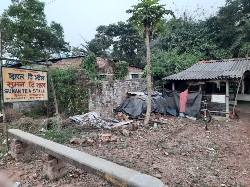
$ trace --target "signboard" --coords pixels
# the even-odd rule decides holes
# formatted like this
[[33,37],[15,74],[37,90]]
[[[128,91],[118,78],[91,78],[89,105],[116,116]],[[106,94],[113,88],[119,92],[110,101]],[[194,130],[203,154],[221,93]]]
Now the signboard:
[[18,69],[12,68],[2,67],[2,71],[3,99],[4,103],[9,102],[31,101],[48,100],[47,85],[47,72],[43,71],[30,70],[26,69]]
[[212,95],[211,100],[211,102],[220,103],[225,103],[225,95]]

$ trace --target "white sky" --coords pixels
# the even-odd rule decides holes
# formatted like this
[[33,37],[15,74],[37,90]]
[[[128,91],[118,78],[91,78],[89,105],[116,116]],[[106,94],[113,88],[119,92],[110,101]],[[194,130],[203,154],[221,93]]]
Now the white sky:
[[[119,21],[125,21],[131,16],[124,11],[131,8],[131,6],[136,4],[140,1],[134,0],[40,0],[48,4],[45,7],[45,13],[47,17],[48,24],[52,21],[59,23],[63,26],[65,35],[65,40],[71,43],[69,44],[76,47],[84,42],[80,35],[89,41],[94,38],[96,28],[101,25],[107,25],[115,23]],[[200,13],[204,13],[206,17],[207,16],[212,13],[215,13],[218,9],[218,7],[224,6],[226,0],[161,0],[159,4],[166,4],[166,9],[170,9],[176,12],[184,12],[184,10],[188,10],[189,14],[201,17]],[[0,0],[0,14],[11,5],[11,0]],[[194,11],[200,8],[199,15]]]

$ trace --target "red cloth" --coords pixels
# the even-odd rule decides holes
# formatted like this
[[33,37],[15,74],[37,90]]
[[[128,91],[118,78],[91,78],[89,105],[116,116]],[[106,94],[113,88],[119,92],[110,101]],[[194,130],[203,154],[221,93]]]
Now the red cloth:
[[186,105],[188,98],[188,89],[186,90],[185,91],[180,93],[180,112],[183,113],[184,113],[186,109]]

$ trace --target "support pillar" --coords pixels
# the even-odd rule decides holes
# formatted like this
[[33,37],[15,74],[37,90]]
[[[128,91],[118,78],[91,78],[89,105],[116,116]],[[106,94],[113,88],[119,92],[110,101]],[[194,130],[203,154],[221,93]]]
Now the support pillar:
[[173,80],[172,85],[172,90],[175,90],[175,82]]
[[67,171],[66,163],[63,161],[53,156],[48,154],[44,154],[43,157],[43,170],[44,174],[46,174],[48,178],[52,180],[59,179],[66,175]]
[[203,90],[202,89],[201,84],[199,84],[199,91]]
[[26,144],[22,142],[19,140],[13,139],[11,143],[10,150],[11,155],[13,159],[14,158],[17,161],[24,159],[29,159],[31,158],[30,151],[30,147]]
[[226,102],[225,100],[226,104],[226,116],[228,119],[229,115],[229,82],[227,79],[226,84]]

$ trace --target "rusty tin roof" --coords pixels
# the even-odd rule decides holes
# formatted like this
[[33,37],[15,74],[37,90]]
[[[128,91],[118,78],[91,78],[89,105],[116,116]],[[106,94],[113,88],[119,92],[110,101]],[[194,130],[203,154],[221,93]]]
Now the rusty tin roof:
[[197,80],[218,79],[226,79],[239,78],[243,75],[245,71],[250,71],[250,58],[246,59],[229,59],[221,60],[215,61],[217,60],[205,61],[200,61],[194,65],[187,69],[181,72],[163,78],[163,80]]

